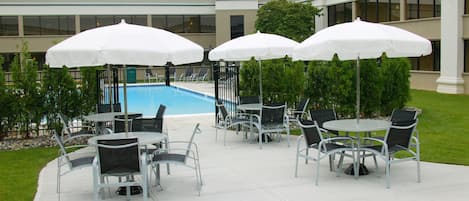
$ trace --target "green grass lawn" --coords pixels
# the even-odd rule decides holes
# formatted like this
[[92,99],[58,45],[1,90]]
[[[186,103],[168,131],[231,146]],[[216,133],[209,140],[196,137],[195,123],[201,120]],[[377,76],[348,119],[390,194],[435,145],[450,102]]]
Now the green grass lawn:
[[459,95],[439,94],[435,92],[411,90],[412,100],[407,104],[422,109],[422,114],[420,114],[418,128],[421,145],[421,159],[424,161],[453,164],[469,165],[469,96],[465,95]]
[[[33,200],[35,194],[37,189],[37,182],[40,171],[46,164],[57,156],[57,148],[36,148],[32,149],[28,149],[16,151],[0,151],[0,173],[1,177],[0,182],[0,200],[5,201],[22,201]],[[54,180],[56,178],[50,178]]]
[[[465,95],[455,95],[439,94],[435,92],[411,90],[412,99],[407,105],[422,109],[422,113],[419,117],[419,121],[418,128],[420,136],[421,148],[421,159],[424,161],[453,164],[469,165],[469,96]],[[37,188],[37,181],[40,170],[51,160],[57,156],[57,148],[36,148],[17,151],[0,151],[0,174],[2,177],[0,180],[0,200],[4,201],[23,200],[32,200]],[[291,133],[299,134],[299,130],[297,129]]]

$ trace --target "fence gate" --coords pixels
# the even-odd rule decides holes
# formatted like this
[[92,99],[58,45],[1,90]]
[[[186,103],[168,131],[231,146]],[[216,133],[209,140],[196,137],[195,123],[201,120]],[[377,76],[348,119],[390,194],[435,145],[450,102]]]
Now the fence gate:
[[[239,89],[239,63],[224,62],[220,62],[213,65],[213,76],[215,84],[215,97],[216,101],[220,100],[224,103],[226,108],[230,113],[234,113],[236,109],[235,107],[238,103]],[[218,112],[218,109],[215,107],[215,116]]]

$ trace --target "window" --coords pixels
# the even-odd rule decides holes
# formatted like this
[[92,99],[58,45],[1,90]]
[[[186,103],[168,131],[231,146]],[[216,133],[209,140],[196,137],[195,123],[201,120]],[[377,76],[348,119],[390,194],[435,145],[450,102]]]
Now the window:
[[16,16],[0,16],[0,36],[17,36],[19,35],[18,28],[18,17]]
[[119,23],[122,19],[127,23],[139,25],[146,26],[147,24],[147,16],[141,15],[132,15],[134,16],[128,15],[117,15],[119,16],[114,16],[114,24],[115,24]]
[[203,33],[215,33],[216,31],[216,25],[215,16],[213,15],[203,15],[201,16],[200,17],[200,32]]
[[441,0],[407,0],[407,19],[417,19],[426,18],[437,17],[441,16]]
[[170,15],[153,15],[152,18],[152,26],[156,28],[163,29],[176,33],[215,33],[215,15],[186,15],[182,16]]
[[152,26],[156,28],[162,29],[166,29],[166,16],[155,15],[153,16],[152,17]]
[[38,64],[38,70],[42,70],[45,64],[45,52],[31,52],[31,58],[37,62]]
[[183,33],[184,31],[183,16],[169,15],[168,17],[167,15],[167,20],[166,29],[169,31],[176,33]]
[[11,62],[12,62],[14,57],[16,53],[0,53],[0,56],[2,56],[4,60],[4,63],[2,65],[2,69],[6,72],[8,72],[10,69]]
[[183,22],[184,28],[184,32],[187,33],[200,33],[200,16],[196,15],[195,16],[191,16],[187,15],[189,16],[184,16],[184,24]]
[[24,34],[27,35],[73,35],[75,32],[75,16],[23,16],[24,30]]
[[123,18],[127,23],[132,24],[143,25],[147,25],[147,17],[144,15],[102,15],[96,16],[92,15],[88,16],[86,15],[82,15],[84,16],[80,16],[80,30],[82,31],[87,30],[93,28],[110,25],[113,25],[121,22]]
[[235,15],[237,16],[230,16],[230,27],[231,39],[238,38],[236,37],[244,36],[244,16],[240,15]]
[[330,6],[328,6],[328,26],[332,26],[333,25],[342,23],[347,22],[351,22],[352,20],[352,3],[343,3],[345,4],[341,4]]
[[464,9],[464,14],[469,14],[469,0],[465,0],[464,4],[465,10]]
[[360,0],[358,4],[357,3],[358,9],[358,14],[363,20],[373,22],[379,22],[396,21],[400,20],[400,0]]
[[433,50],[431,54],[426,56],[414,58],[411,58],[412,68],[413,70],[432,71],[440,71],[440,41],[432,41],[432,48]]

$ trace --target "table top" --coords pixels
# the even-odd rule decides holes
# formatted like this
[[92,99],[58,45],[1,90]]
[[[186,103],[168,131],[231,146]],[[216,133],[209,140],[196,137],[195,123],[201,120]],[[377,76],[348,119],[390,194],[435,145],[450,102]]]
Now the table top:
[[[106,113],[98,113],[84,116],[84,120],[85,119],[89,121],[98,122],[106,122],[113,121],[115,117],[116,116],[121,115],[125,115],[125,113],[123,112],[108,112]],[[135,115],[139,113],[132,112],[128,112],[128,115]]]
[[237,106],[237,109],[246,111],[247,110],[258,110],[258,111],[262,109],[262,104],[260,103],[252,103],[250,104],[241,104]]
[[95,136],[88,139],[88,145],[92,146],[96,146],[98,140],[114,139],[133,138],[138,138],[139,145],[146,145],[158,143],[166,139],[166,135],[163,134],[159,132],[155,132],[143,131],[141,132],[128,132],[126,137],[126,133],[117,133],[102,135]]
[[334,130],[348,132],[368,132],[375,131],[384,130],[388,129],[391,125],[392,124],[388,121],[384,120],[370,119],[360,119],[358,125],[356,119],[344,119],[340,120],[336,120],[324,122],[323,127],[326,129],[330,130]]

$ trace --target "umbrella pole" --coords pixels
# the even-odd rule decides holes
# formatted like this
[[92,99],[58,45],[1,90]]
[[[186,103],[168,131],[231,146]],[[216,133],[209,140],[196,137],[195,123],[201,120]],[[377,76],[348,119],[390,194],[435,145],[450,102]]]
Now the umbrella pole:
[[126,65],[123,65],[124,73],[123,72],[124,76],[123,90],[124,92],[124,118],[125,132],[126,138],[128,135],[128,122],[127,99],[127,95],[126,84],[127,80]]
[[360,59],[361,58],[357,57],[357,76],[356,76],[357,78],[356,83],[357,81],[356,88],[356,119],[357,125],[359,124],[360,114]]
[[260,102],[262,105],[263,101],[262,86],[262,67],[261,60],[258,60],[259,68],[260,71],[259,74],[260,79],[259,80],[260,96]]

